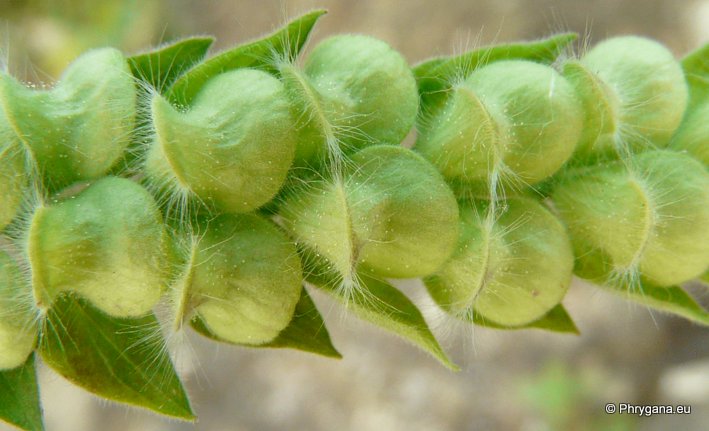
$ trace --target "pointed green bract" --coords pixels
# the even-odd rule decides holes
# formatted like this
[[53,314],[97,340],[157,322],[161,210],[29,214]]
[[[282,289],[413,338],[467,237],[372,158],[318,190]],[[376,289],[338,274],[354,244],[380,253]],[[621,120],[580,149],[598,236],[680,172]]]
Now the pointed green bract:
[[203,60],[215,39],[211,37],[192,37],[164,45],[154,50],[129,57],[128,62],[134,76],[141,81],[150,85],[164,94],[178,78],[194,66]]
[[64,293],[56,299],[47,314],[40,346],[40,352],[45,363],[71,382],[101,397],[148,409],[167,416],[190,421],[195,419],[186,394],[174,369],[161,333],[161,327],[153,314],[144,317],[120,319],[108,316],[83,299],[72,293]]
[[116,49],[105,48],[87,52],[72,63],[62,76],[54,88],[47,90],[37,90],[28,88],[6,74],[0,74],[0,103],[9,124],[24,147],[33,156],[45,184],[52,190],[57,190],[76,181],[100,178],[119,160],[130,141],[135,123],[136,107],[136,90],[126,58]]
[[341,302],[358,317],[394,334],[422,349],[434,357],[443,365],[452,370],[458,370],[457,366],[447,356],[430,330],[423,316],[415,304],[408,299],[404,294],[387,282],[364,274],[355,275],[360,284],[360,289],[354,292],[349,292],[342,287],[338,279],[331,276],[318,262],[306,257],[305,261],[312,264],[308,267],[307,280],[314,284]]
[[97,307],[110,315],[118,317],[136,317],[148,313],[158,301],[166,283],[166,238],[159,210],[148,192],[130,180],[113,177],[108,177],[94,183],[80,193],[48,206],[40,206],[34,211],[29,232],[29,256],[32,272],[32,281],[36,299],[40,307],[47,309],[61,292],[73,291],[88,299]]
[[461,232],[456,251],[449,261],[435,274],[424,279],[429,292],[438,305],[451,314],[462,319],[486,322],[499,326],[512,327],[525,326],[541,318],[560,303],[570,285],[573,267],[573,253],[564,226],[538,202],[526,199],[508,199],[500,215],[490,214],[486,202],[461,202]]
[[556,172],[571,155],[579,138],[582,125],[581,108],[572,88],[565,78],[550,67],[529,61],[517,60],[497,61],[474,71],[462,83],[454,86],[446,104],[434,115],[419,122],[419,134],[415,148],[437,167],[447,179],[456,183],[464,190],[469,183],[470,190],[485,189],[484,185],[492,186],[497,177],[506,185],[515,189],[539,182]]
[[689,87],[690,98],[688,106],[681,124],[671,142],[672,149],[685,150],[709,167],[709,119],[709,43],[701,48],[691,53],[683,59],[682,65]]
[[374,144],[389,144],[398,145],[406,136],[414,124],[418,103],[415,79],[405,59],[384,42],[367,36],[359,35],[340,35],[328,39],[317,45],[310,54],[302,72],[289,64],[282,65],[281,74],[292,101],[297,117],[301,120],[297,163],[315,164],[330,157],[339,157],[339,153],[350,153],[357,149]]
[[331,179],[308,181],[306,186],[295,189],[285,199],[280,213],[285,225],[301,246],[309,249],[329,264],[328,269],[345,284],[354,283],[355,273],[359,270],[385,277],[406,278],[429,274],[437,269],[453,251],[457,235],[457,206],[453,195],[441,177],[430,164],[410,150],[401,147],[381,145],[365,148],[352,156],[343,179]]
[[705,326],[709,326],[709,311],[701,307],[688,293],[678,286],[660,287],[654,286],[649,283],[642,283],[641,285],[628,289],[622,286],[606,284],[600,286],[605,290],[610,291],[623,297],[627,300],[632,301],[662,312],[676,315]]
[[296,249],[283,233],[269,221],[255,215],[223,215],[204,223],[204,233],[191,244],[188,261],[181,279],[174,289],[176,312],[175,320],[178,326],[196,315],[200,318],[206,328],[220,339],[237,344],[260,345],[274,340],[291,321],[301,293],[302,272]]
[[548,38],[536,41],[496,45],[473,50],[457,56],[436,58],[423,62],[413,68],[421,98],[421,112],[425,115],[431,114],[444,104],[452,88],[455,84],[464,80],[477,68],[497,61],[515,59],[532,61],[544,64],[550,64],[554,62],[562,51],[579,37],[574,33],[562,33]]
[[153,99],[152,112],[156,135],[146,161],[146,173],[151,184],[165,194],[169,203],[178,205],[185,194],[223,212],[235,213],[251,211],[268,202],[278,191],[284,182],[294,156],[295,146],[295,134],[289,104],[281,83],[275,78],[267,73],[251,69],[240,69],[219,75],[208,82],[194,100],[191,108],[185,112],[178,111],[159,95]]
[[178,104],[189,105],[205,84],[212,78],[224,72],[242,68],[255,68],[275,72],[274,63],[280,60],[287,59],[294,60],[302,49],[316,22],[326,11],[321,9],[317,9],[291,21],[285,26],[267,37],[236,47],[219,54],[200,64],[178,79],[170,92],[170,100]]
[[556,187],[553,194],[554,203],[569,229],[577,258],[576,273],[582,277],[605,283],[634,284],[640,275],[653,284],[661,286],[670,286],[696,278],[705,272],[709,263],[709,195],[709,174],[700,163],[688,155],[667,151],[651,151],[637,155],[629,161],[629,165],[619,162],[569,172]]
[[2,249],[0,249],[0,370],[13,369],[22,365],[35,348],[37,336],[37,322],[38,314],[33,305],[31,286],[14,259]]
[[[576,81],[579,85],[579,92],[585,100],[586,107],[592,106],[586,113],[587,125],[595,124],[602,126],[601,130],[586,133],[595,133],[598,139],[594,142],[586,141],[581,147],[582,152],[577,156],[582,159],[615,158],[647,149],[666,146],[679,125],[686,108],[688,99],[687,85],[681,67],[667,48],[652,40],[634,36],[609,38],[595,46],[580,59],[579,65],[586,68],[586,72],[603,83],[600,104],[612,107],[601,112],[590,98],[588,82]],[[615,115],[614,119],[606,120],[597,117],[606,114]],[[606,125],[612,128],[610,137],[607,129]]]
[[27,431],[43,431],[44,427],[36,373],[34,355],[30,355],[21,366],[7,371],[0,371],[0,419]]
[[[338,359],[342,357],[332,344],[331,340],[323,319],[304,287],[292,319],[288,326],[280,332],[276,338],[269,342],[257,346],[249,345],[245,346],[264,348],[290,348]],[[229,342],[218,337],[210,331],[199,316],[195,316],[191,322],[192,327],[201,334],[220,342]]]
[[526,325],[513,327],[498,325],[492,322],[488,321],[481,317],[477,313],[473,313],[473,322],[477,325],[498,329],[508,330],[529,329],[540,329],[554,332],[579,335],[580,333],[575,323],[572,319],[568,312],[562,304],[558,304],[542,317]]

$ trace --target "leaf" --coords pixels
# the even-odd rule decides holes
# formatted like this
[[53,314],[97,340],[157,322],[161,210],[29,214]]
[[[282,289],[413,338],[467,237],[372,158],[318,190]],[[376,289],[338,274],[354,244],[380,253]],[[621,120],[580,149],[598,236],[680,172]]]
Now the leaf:
[[645,283],[638,288],[630,289],[622,287],[607,285],[601,285],[600,287],[622,296],[626,299],[650,307],[659,311],[670,313],[683,317],[691,321],[704,325],[709,326],[709,312],[703,308],[685,291],[681,288],[676,286],[668,287],[658,287]]
[[47,314],[40,349],[44,361],[58,373],[79,386],[99,396],[152,410],[161,414],[185,420],[195,419],[185,392],[167,353],[158,322],[153,314],[138,318],[123,319],[111,318],[92,306],[88,301],[71,294],[64,294],[57,298]]
[[686,72],[688,80],[691,86],[694,80],[706,82],[709,81],[709,44],[705,44],[704,46],[690,53],[681,61],[683,70]]
[[447,356],[430,330],[421,313],[414,303],[409,300],[404,294],[387,282],[376,279],[364,274],[359,274],[360,284],[357,289],[362,289],[350,292],[338,287],[339,284],[328,278],[323,271],[316,271],[308,274],[308,280],[341,302],[358,317],[395,334],[421,348],[430,354],[446,367],[456,371],[460,369]]
[[271,63],[275,55],[287,56],[291,59],[295,58],[300,52],[317,20],[327,12],[325,10],[317,9],[293,20],[281,29],[264,38],[238,46],[213,57],[195,67],[176,81],[170,93],[171,101],[178,104],[189,105],[195,96],[206,82],[214,76],[230,70],[249,67],[265,70],[272,73],[276,72]]
[[[162,94],[166,93],[177,79],[196,64],[203,60],[215,39],[211,37],[191,37],[170,44],[166,44],[151,51],[126,58],[134,77],[154,88]],[[144,156],[146,136],[143,131],[152,130],[150,110],[143,106],[137,111],[135,132],[128,149],[120,161],[116,163],[111,171],[115,175],[124,174],[128,176],[140,173],[135,169],[143,166],[139,163]],[[152,98],[148,86],[138,86],[139,104],[144,104]]]
[[531,42],[523,42],[491,46],[478,49],[456,56],[436,58],[421,63],[413,68],[422,100],[422,107],[434,108],[445,102],[446,90],[450,89],[455,79],[464,78],[479,66],[491,63],[495,61],[511,59],[523,59],[548,64],[552,63],[556,59],[563,48],[577,39],[577,33],[563,33],[544,39]]
[[191,37],[169,44],[164,45],[152,51],[137,55],[128,58],[129,65],[134,76],[138,79],[148,83],[162,93],[169,89],[172,83],[196,64],[203,60],[215,39],[211,37]]
[[526,329],[530,329],[534,328],[548,330],[554,332],[574,334],[579,335],[580,333],[574,322],[563,305],[559,303],[545,315],[539,319],[523,326],[515,327],[507,327],[486,321],[476,314],[473,317],[473,322],[478,325],[491,328],[509,330]]
[[0,371],[0,418],[24,430],[31,431],[37,431],[44,430],[40,400],[36,374],[34,354],[31,354],[23,366],[10,370]]
[[[323,319],[304,287],[291,322],[273,341],[258,346],[244,345],[245,347],[268,348],[291,348],[324,356],[338,359],[342,357],[332,344],[331,340]],[[214,334],[207,328],[202,319],[197,316],[191,320],[192,327],[199,333],[215,341],[229,343]]]

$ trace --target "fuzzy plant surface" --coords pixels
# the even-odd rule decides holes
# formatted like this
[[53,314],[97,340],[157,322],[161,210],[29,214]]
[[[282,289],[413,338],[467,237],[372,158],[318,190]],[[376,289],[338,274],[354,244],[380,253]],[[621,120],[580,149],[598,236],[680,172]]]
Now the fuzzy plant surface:
[[[419,308],[390,280],[420,278],[440,310],[466,323],[504,330],[532,328],[566,334],[580,333],[562,302],[575,276],[632,301],[709,326],[709,315],[682,286],[692,280],[709,281],[709,45],[677,61],[661,43],[635,36],[614,37],[574,54],[576,34],[560,34],[541,40],[485,47],[456,56],[435,58],[412,67],[388,43],[363,35],[331,36],[301,56],[311,30],[325,12],[319,9],[295,19],[266,37],[208,56],[211,37],[187,38],[132,57],[111,48],[91,50],[75,60],[53,86],[38,89],[0,72],[0,419],[30,431],[44,429],[35,368],[40,361],[71,382],[99,396],[190,422],[196,418],[170,355],[170,342],[190,330],[217,342],[253,348],[292,348],[333,358],[340,358],[310,293],[322,291],[353,314],[413,344],[452,370],[458,369],[436,339]],[[401,145],[414,130],[413,148]]]

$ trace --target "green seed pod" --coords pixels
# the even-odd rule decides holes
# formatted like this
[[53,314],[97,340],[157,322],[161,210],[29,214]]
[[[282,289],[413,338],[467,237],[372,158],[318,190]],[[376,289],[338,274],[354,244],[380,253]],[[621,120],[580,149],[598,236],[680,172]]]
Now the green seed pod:
[[455,87],[445,105],[431,118],[425,118],[418,124],[419,135],[415,148],[436,166],[449,181],[463,189],[484,190],[491,186],[494,170],[510,185],[519,186],[519,182],[533,184],[547,178],[559,169],[571,155],[582,128],[582,115],[579,103],[570,84],[551,67],[524,60],[507,60],[493,63],[476,70],[464,81]]
[[668,286],[684,282],[699,276],[707,270],[709,261],[709,174],[699,162],[687,155],[668,151],[650,151],[632,157],[630,166],[620,162],[572,171],[560,180],[553,193],[553,200],[569,229],[577,258],[577,273],[582,277],[604,282],[619,278],[621,282],[636,282],[638,274],[656,286]]
[[272,223],[255,215],[223,215],[209,221],[204,234],[190,245],[188,263],[181,279],[174,291],[175,296],[177,327],[181,326],[182,322],[197,315],[212,333],[224,340],[239,344],[259,345],[273,340],[290,322],[299,299],[302,286],[302,272],[297,252],[293,243]]
[[20,208],[28,182],[25,154],[21,146],[16,140],[13,133],[4,117],[0,114],[0,232],[4,229],[15,217]]
[[582,160],[612,157],[649,148],[666,146],[680,122],[688,102],[688,90],[682,69],[669,50],[655,41],[635,36],[626,36],[609,39],[595,46],[578,62],[573,62],[565,68],[565,74],[574,83],[585,108],[586,123],[583,138],[579,144],[577,157]]
[[14,261],[5,251],[0,249],[0,370],[13,369],[23,364],[34,349],[37,337],[36,314],[32,310],[31,287],[22,275],[21,271]]
[[457,250],[446,264],[433,275],[423,280],[434,300],[446,311],[458,317],[472,321],[474,315],[485,321],[508,327],[525,325],[540,318],[560,302],[566,293],[571,281],[574,260],[571,244],[562,223],[538,202],[527,198],[510,198],[496,220],[492,220],[487,202],[462,202],[460,207],[461,227]]
[[286,198],[280,213],[287,227],[300,245],[326,260],[343,280],[353,280],[358,269],[368,271],[378,276],[404,278],[426,275],[436,270],[453,252],[457,236],[457,206],[452,193],[434,167],[412,151],[399,146],[372,146],[355,153],[343,179],[309,181],[307,187],[292,191]]
[[152,113],[156,135],[146,160],[146,173],[150,181],[160,189],[181,196],[192,196],[219,210],[234,213],[246,212],[256,209],[271,200],[283,184],[293,159],[295,148],[295,136],[289,103],[281,83],[267,73],[250,69],[240,69],[219,75],[209,81],[195,98],[191,107],[185,112],[180,112],[161,96],[156,94],[152,102]]
[[47,308],[62,291],[72,291],[82,295],[107,314],[117,317],[136,317],[149,312],[157,302],[164,288],[167,269],[165,259],[167,244],[160,213],[150,194],[134,182],[122,178],[108,177],[94,183],[77,195],[49,206],[42,206],[36,209],[31,221],[28,253],[32,270],[32,278],[35,297],[40,307]]
[[367,36],[359,35],[340,35],[328,39],[319,44],[308,57],[303,72],[288,64],[282,65],[281,74],[298,116],[301,120],[296,163],[316,163],[318,159],[332,157],[330,153],[346,153],[373,144],[399,144],[412,128],[418,107],[418,98],[415,79],[405,59],[384,42]]
[[4,114],[16,137],[33,156],[46,183],[51,189],[58,189],[76,181],[94,179],[103,175],[119,160],[130,141],[134,126],[136,111],[136,89],[127,63],[123,55],[115,49],[106,48],[87,52],[71,64],[54,88],[47,90],[36,90],[26,87],[8,75],[0,73],[0,101]]

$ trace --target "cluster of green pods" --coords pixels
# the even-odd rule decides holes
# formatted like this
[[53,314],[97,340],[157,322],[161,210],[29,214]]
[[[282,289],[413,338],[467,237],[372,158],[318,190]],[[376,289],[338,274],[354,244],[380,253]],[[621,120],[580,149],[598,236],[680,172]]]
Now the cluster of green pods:
[[[709,53],[705,47],[679,63],[662,44],[639,37],[613,37],[578,55],[567,55],[575,36],[566,34],[539,41],[485,48],[454,57],[436,58],[411,68],[403,57],[384,42],[362,35],[340,35],[322,41],[299,61],[299,53],[321,10],[297,19],[275,34],[204,60],[211,39],[193,38],[130,58],[113,49],[95,49],[75,60],[53,88],[30,88],[3,72],[0,80],[0,371],[22,367],[36,348],[52,366],[52,319],[62,315],[56,308],[71,300],[114,322],[141,322],[163,304],[170,334],[188,325],[212,339],[248,346],[292,347],[338,357],[304,285],[315,286],[340,300],[361,317],[410,340],[453,368],[414,304],[386,280],[421,277],[434,301],[453,317],[496,328],[540,327],[565,332],[577,330],[561,304],[574,274],[630,296],[662,292],[681,296],[685,315],[707,324],[709,317],[677,286],[703,276],[709,267]],[[649,305],[672,311],[681,306],[658,299]],[[128,396],[92,389],[109,398],[138,403]],[[414,127],[417,134],[412,148],[401,145]]]

